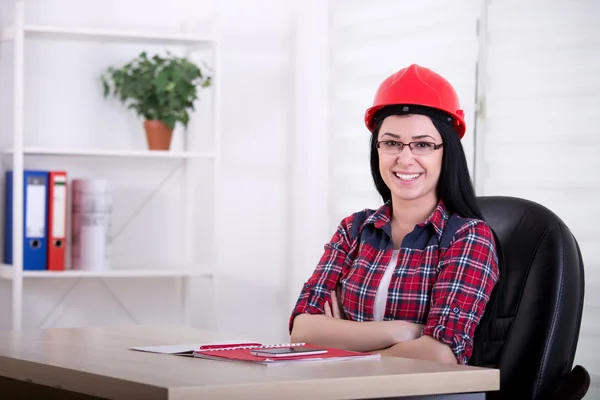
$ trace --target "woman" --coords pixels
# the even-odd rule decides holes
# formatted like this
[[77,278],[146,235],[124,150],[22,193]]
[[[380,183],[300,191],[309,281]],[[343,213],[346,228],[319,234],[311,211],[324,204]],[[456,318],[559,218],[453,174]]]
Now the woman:
[[433,71],[417,65],[411,65],[388,77],[378,88],[373,106],[366,111],[365,122],[371,133],[371,171],[375,185],[385,203],[377,210],[364,209],[342,220],[314,272],[304,285],[290,319],[291,340],[385,355],[432,360],[440,362],[467,364],[473,353],[473,338],[499,277],[498,260],[493,232],[483,218],[477,205],[463,149],[460,142],[465,132],[465,124],[456,93],[448,81]]

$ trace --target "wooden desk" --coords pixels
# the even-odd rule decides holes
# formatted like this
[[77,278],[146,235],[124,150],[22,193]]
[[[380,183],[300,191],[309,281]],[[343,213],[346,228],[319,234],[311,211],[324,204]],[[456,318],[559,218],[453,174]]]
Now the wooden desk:
[[347,399],[391,397],[489,391],[499,389],[499,371],[455,365],[443,365],[431,362],[388,357],[379,359],[269,366],[197,359],[187,357],[131,351],[127,347],[195,343],[241,339],[237,337],[177,326],[146,327],[142,326],[54,329],[28,331],[0,331],[0,392],[3,398],[46,398],[79,399],[87,398],[132,399],[266,399],[274,398]]

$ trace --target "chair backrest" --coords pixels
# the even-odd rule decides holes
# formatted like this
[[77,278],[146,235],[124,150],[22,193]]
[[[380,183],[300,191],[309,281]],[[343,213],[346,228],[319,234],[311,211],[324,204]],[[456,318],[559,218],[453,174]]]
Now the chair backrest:
[[491,322],[492,332],[483,340],[484,365],[500,368],[501,390],[495,394],[491,394],[488,398],[515,399],[520,398],[541,399],[569,374],[573,365],[579,334],[583,309],[584,287],[584,267],[578,244],[571,232],[560,218],[547,208],[534,202],[513,197],[491,196],[477,198],[484,217],[496,234],[502,251],[502,274],[496,301],[496,314]]

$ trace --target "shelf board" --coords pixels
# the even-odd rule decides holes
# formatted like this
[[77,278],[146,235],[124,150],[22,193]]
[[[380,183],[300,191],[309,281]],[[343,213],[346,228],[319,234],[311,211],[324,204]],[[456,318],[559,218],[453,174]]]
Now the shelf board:
[[[26,147],[23,152],[26,155],[66,156],[102,157],[145,158],[158,158],[177,159],[200,158],[213,158],[215,154],[208,152],[185,152],[154,150],[98,150],[76,149],[60,149],[48,148]],[[14,154],[14,149],[7,149],[3,154],[10,155]]]
[[[211,277],[212,275],[206,268],[200,267],[180,268],[167,268],[163,269],[153,268],[148,268],[114,269],[106,271],[90,271],[76,270],[54,271],[22,271],[23,278],[95,278],[101,278],[148,277],[184,277],[188,276]],[[13,280],[13,267],[9,265],[0,265],[0,279]]]
[[[171,34],[158,34],[146,32],[137,32],[69,27],[34,25],[24,25],[25,37],[71,40],[80,40],[104,42],[138,43],[142,44],[187,45],[202,45],[206,46],[215,43],[214,39],[209,37]],[[4,41],[11,40],[14,36],[14,27],[9,27],[4,29],[0,33],[0,41]]]

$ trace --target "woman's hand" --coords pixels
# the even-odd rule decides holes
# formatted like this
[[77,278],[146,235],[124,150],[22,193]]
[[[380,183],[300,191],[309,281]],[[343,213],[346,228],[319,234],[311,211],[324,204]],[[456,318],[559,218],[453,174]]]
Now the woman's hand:
[[337,299],[336,291],[332,291],[331,296],[331,304],[328,303],[330,302],[325,302],[324,311],[325,311],[325,315],[334,318],[339,319],[343,319],[340,305]]
[[418,339],[421,335],[422,330],[424,327],[424,325],[400,320],[394,320],[392,321],[385,321],[388,325],[391,330],[391,334],[394,339],[396,343]]
[[[381,327],[386,333],[387,336],[394,344],[417,339],[421,336],[421,332],[425,325],[399,320],[380,321]],[[325,302],[324,311],[326,316],[336,319],[343,319],[343,313],[336,291],[331,291],[331,302]]]

